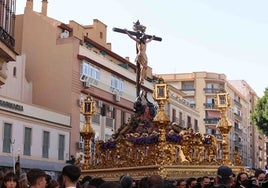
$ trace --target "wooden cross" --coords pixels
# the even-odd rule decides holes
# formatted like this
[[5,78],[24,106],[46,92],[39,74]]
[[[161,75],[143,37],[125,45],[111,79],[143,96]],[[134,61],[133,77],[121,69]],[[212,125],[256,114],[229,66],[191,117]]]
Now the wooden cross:
[[[149,39],[157,41],[162,41],[162,38],[150,35],[145,34],[145,31],[146,27],[142,25],[141,26],[138,20],[133,26],[134,31],[130,31],[125,29],[115,28],[113,28],[113,31],[137,37],[135,38],[139,40],[142,38],[145,39]],[[139,63],[136,59],[136,65],[137,71],[136,69],[137,74],[136,79],[136,96],[139,96],[141,88],[140,76],[141,72],[140,61]],[[138,51],[137,52],[138,54]]]

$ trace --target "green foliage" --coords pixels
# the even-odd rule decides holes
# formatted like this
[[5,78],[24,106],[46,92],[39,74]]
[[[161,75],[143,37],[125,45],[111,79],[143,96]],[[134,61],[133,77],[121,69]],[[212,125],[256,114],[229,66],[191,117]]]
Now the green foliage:
[[267,136],[268,136],[268,88],[266,88],[264,92],[264,96],[259,99],[254,107],[254,111],[251,115],[251,119],[263,133]]

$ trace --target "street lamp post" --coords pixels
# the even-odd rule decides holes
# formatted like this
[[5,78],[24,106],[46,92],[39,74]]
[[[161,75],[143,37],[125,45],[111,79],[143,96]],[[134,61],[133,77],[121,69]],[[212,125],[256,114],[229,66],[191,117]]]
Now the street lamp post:
[[85,170],[89,169],[90,163],[90,142],[93,137],[94,139],[95,133],[95,132],[91,126],[91,121],[90,123],[91,117],[95,111],[95,103],[92,98],[88,95],[84,100],[80,109],[81,113],[84,115],[85,119],[85,123],[80,131],[80,134],[84,141],[84,163],[82,167],[83,170]]
[[231,165],[231,163],[229,153],[229,147],[228,134],[232,127],[230,122],[227,118],[226,116],[226,112],[230,105],[230,101],[228,93],[219,93],[218,95],[217,93],[216,105],[218,109],[219,109],[221,114],[221,118],[217,125],[217,128],[221,134],[223,139],[222,144],[223,155],[223,159],[222,161],[223,165]]

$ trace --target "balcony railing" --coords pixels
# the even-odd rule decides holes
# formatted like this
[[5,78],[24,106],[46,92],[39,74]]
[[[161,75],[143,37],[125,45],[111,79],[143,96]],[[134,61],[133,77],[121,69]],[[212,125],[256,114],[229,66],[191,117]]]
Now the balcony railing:
[[234,128],[235,132],[242,134],[240,133],[242,133],[242,129],[240,129],[237,127]]
[[206,94],[215,94],[220,92],[222,90],[218,88],[205,88],[202,90],[204,90]]
[[207,124],[217,124],[219,121],[219,119],[215,118],[206,118],[204,120],[206,125]]
[[242,147],[242,145],[241,141],[236,140],[234,143],[235,143],[235,146]]
[[100,114],[95,114],[97,115],[93,115],[92,118],[92,122],[97,123],[95,124],[100,124]]
[[113,128],[113,119],[109,117],[106,117],[106,127],[109,128]]
[[194,95],[195,93],[195,89],[193,88],[182,88],[181,91],[188,95]]
[[238,100],[234,99],[234,101],[235,105],[236,105],[241,108],[242,106],[242,105]]
[[204,103],[204,107],[207,109],[216,109],[216,105],[213,103]]
[[13,49],[15,45],[15,41],[13,37],[11,36],[0,26],[0,40],[4,42],[8,47]]
[[242,121],[242,116],[238,115],[239,114],[234,113],[236,119],[240,121]]

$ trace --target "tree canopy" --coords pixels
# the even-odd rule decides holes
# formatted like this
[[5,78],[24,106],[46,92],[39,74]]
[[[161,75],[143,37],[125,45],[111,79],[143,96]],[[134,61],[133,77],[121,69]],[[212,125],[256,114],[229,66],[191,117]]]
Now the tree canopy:
[[268,136],[268,88],[266,88],[264,92],[264,96],[259,99],[254,107],[254,110],[252,114],[251,115],[251,119],[258,128],[267,136]]

